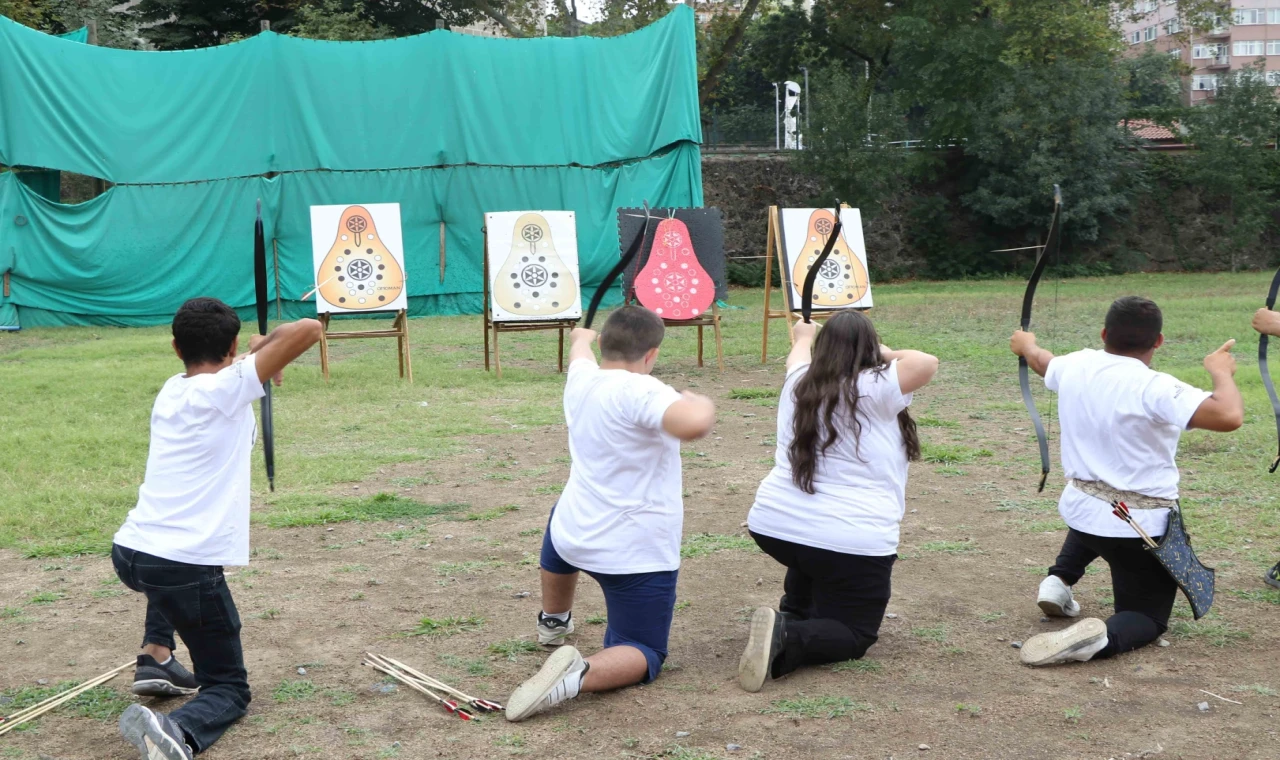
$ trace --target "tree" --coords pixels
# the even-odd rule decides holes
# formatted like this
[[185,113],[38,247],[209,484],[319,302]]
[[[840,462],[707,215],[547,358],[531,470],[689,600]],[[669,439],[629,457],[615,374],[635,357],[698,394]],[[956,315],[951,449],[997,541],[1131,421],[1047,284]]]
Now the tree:
[[300,6],[296,15],[296,21],[290,31],[291,35],[313,39],[354,41],[384,39],[393,36],[393,31],[389,27],[376,23],[354,8],[344,7],[339,0],[321,0],[316,4]]
[[1256,247],[1274,215],[1280,208],[1280,158],[1276,142],[1280,137],[1280,110],[1273,87],[1266,82],[1262,67],[1255,65],[1241,70],[1220,83],[1211,106],[1189,108],[1185,116],[1190,140],[1197,148],[1192,154],[1188,182],[1200,191],[1202,203],[1206,203],[1215,214],[1217,253],[1235,269],[1241,264],[1241,255]]
[[135,17],[128,13],[114,9],[121,4],[116,0],[42,0],[45,10],[45,23],[42,29],[50,33],[61,34],[87,25],[90,20],[97,24],[97,44],[106,47],[132,49],[139,47],[140,42],[138,25]]

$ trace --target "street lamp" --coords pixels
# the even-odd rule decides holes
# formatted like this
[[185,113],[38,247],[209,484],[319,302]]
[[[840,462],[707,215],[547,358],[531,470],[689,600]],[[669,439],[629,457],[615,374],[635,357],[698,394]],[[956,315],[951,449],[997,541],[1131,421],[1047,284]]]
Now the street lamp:
[[810,135],[809,128],[810,128],[809,117],[811,106],[809,98],[808,77],[809,73],[806,66],[799,67],[804,76],[804,92],[805,114],[805,125],[804,136],[807,142]]

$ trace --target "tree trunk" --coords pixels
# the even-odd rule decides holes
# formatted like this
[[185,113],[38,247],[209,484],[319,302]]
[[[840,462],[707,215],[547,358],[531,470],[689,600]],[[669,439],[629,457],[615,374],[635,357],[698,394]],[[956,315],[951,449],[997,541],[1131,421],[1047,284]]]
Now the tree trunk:
[[513,38],[522,38],[526,36],[524,32],[518,27],[499,9],[494,7],[486,0],[475,0],[475,7],[492,20],[496,22]]

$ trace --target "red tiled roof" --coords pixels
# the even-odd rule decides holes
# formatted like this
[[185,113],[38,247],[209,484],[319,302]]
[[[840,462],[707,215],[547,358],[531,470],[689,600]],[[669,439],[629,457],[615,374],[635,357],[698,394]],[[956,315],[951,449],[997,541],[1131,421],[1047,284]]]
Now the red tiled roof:
[[1148,120],[1133,120],[1128,123],[1128,128],[1133,135],[1141,139],[1158,141],[1161,140],[1177,140],[1181,138],[1168,128],[1155,124]]

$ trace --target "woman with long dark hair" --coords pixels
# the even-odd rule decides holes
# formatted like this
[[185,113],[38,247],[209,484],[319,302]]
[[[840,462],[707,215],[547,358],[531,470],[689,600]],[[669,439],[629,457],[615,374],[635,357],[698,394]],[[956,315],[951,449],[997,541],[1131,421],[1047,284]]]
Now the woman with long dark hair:
[[745,691],[758,692],[766,682],[803,666],[861,658],[876,639],[890,595],[890,581],[904,508],[908,461],[919,459],[920,449],[916,426],[907,411],[913,392],[927,385],[937,372],[938,358],[916,350],[892,350],[882,345],[870,320],[858,311],[843,311],[832,316],[820,332],[810,322],[796,324],[779,405],[775,466],[759,487],[748,521],[752,538],[766,552],[787,568],[779,610],[761,606],[753,615],[748,643],[740,661],[740,682]]

